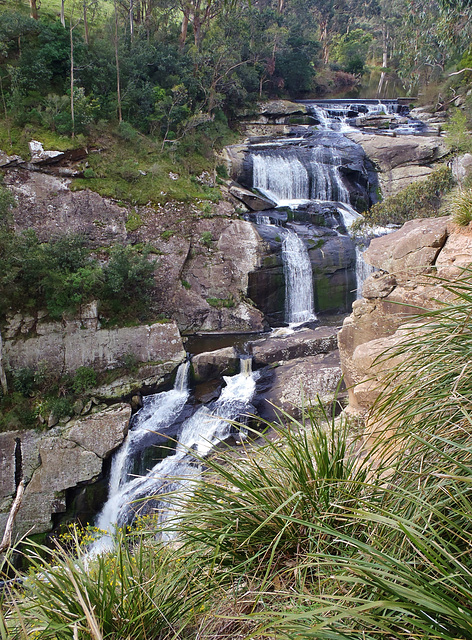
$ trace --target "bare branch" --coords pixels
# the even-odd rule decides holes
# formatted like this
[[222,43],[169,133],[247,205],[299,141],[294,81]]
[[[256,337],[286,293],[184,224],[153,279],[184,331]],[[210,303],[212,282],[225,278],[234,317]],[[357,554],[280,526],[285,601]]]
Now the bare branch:
[[453,73],[448,74],[448,78],[449,77],[456,75],[457,75],[466,71],[472,71],[472,68],[464,68],[456,72],[451,72]]
[[24,481],[25,480],[21,480],[18,486],[15,498],[10,511],[7,521],[6,526],[2,540],[0,544],[0,553],[2,553],[8,549],[11,545],[12,535],[13,526],[15,518],[21,505],[23,495],[25,486]]

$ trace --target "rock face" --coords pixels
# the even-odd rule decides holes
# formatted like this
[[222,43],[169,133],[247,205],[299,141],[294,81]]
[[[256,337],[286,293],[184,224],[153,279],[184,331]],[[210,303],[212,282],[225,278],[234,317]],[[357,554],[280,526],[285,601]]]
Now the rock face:
[[58,426],[45,433],[30,430],[0,433],[0,467],[2,471],[0,478],[0,532],[4,527],[18,480],[22,475],[27,484],[20,510],[15,522],[15,534],[20,536],[31,530],[34,534],[51,530],[53,514],[64,512],[68,505],[68,491],[84,483],[89,483],[101,476],[104,459],[121,443],[127,432],[132,407],[126,404],[118,404],[93,414],[71,421],[65,426]]
[[[39,150],[35,166],[5,155],[0,155],[0,161],[8,168],[4,182],[16,198],[18,205],[13,213],[16,231],[33,229],[41,241],[47,241],[58,234],[75,233],[83,235],[91,247],[99,248],[117,244],[151,244],[159,255],[156,266],[154,301],[156,315],[161,314],[176,320],[180,330],[188,332],[199,331],[260,331],[263,326],[263,315],[246,302],[248,273],[257,266],[260,259],[262,241],[248,222],[232,219],[234,208],[228,201],[212,206],[212,213],[202,218],[202,212],[197,206],[170,201],[163,205],[140,207],[124,206],[89,190],[72,191],[70,179],[47,173],[48,162],[57,160],[42,158]],[[126,229],[130,216],[141,220],[141,225],[132,231]],[[227,302],[210,304],[207,299],[221,299]]]
[[468,230],[459,229],[452,224],[449,217],[409,221],[397,232],[373,240],[369,248],[364,254],[365,260],[379,269],[365,281],[363,292],[364,297],[353,304],[353,312],[345,320],[338,336],[338,341],[344,378],[349,394],[350,406],[353,411],[366,411],[375,400],[379,391],[378,381],[382,374],[382,367],[394,365],[391,359],[386,363],[382,363],[381,354],[391,347],[401,343],[409,329],[408,324],[421,309],[433,309],[451,299],[451,295],[443,286],[443,280],[451,280],[458,277],[464,268],[472,263],[472,241]]
[[[132,354],[138,364],[147,365],[134,376],[134,388],[138,387],[146,379],[150,377],[148,366],[158,365],[155,372],[155,385],[162,381],[164,376],[174,370],[178,364],[186,358],[180,334],[175,322],[114,329],[81,328],[80,321],[68,323],[64,326],[59,323],[35,322],[34,327],[38,336],[25,339],[13,335],[15,316],[10,323],[7,333],[10,338],[4,341],[3,354],[5,365],[12,370],[26,367],[37,369],[40,363],[46,363],[49,369],[65,374],[75,372],[80,366],[88,366],[100,371],[123,366],[123,361],[128,354]],[[116,395],[121,396],[124,390],[120,389]]]
[[350,132],[345,134],[352,140],[361,145],[369,159],[373,162],[379,173],[379,179],[382,192],[384,196],[393,195],[412,182],[427,177],[433,170],[434,164],[443,159],[447,155],[448,151],[444,141],[439,137],[424,137],[409,135],[403,135],[396,138],[372,134],[365,134],[358,132]]

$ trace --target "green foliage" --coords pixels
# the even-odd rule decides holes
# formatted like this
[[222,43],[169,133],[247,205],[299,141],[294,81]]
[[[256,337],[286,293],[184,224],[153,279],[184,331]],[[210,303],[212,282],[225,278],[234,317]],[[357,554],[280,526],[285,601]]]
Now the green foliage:
[[207,247],[211,247],[213,242],[212,235],[210,231],[203,231],[200,237],[200,242]]
[[467,124],[467,116],[463,110],[455,109],[452,115],[451,115],[445,128],[447,132],[446,141],[451,151],[458,153],[468,153],[472,152],[472,136],[468,130]]
[[426,180],[413,183],[395,195],[390,196],[381,202],[374,205],[364,216],[364,221],[368,224],[384,225],[389,224],[402,224],[408,220],[424,217],[435,217],[444,215],[441,211],[442,197],[452,189],[454,182],[451,169],[443,165],[431,173]]
[[30,396],[32,392],[35,385],[35,372],[33,369],[26,367],[15,370],[13,373],[13,390],[20,393],[26,397]]
[[234,308],[235,304],[234,298],[231,296],[227,298],[218,298],[210,297],[206,299],[207,303],[211,306],[218,308]]
[[186,289],[188,290],[191,289],[191,284],[186,280],[182,279],[181,282],[182,286]]
[[137,210],[136,210],[129,213],[127,220],[125,224],[126,230],[130,233],[135,231],[141,227],[143,223],[142,219]]
[[12,208],[16,205],[16,201],[11,193],[7,188],[3,186],[1,178],[0,181],[0,225],[7,225],[11,223],[12,217],[11,212]]
[[74,414],[73,403],[71,399],[67,397],[52,398],[48,403],[48,408],[51,414],[60,420],[61,419],[72,416]]
[[168,229],[161,233],[161,237],[163,240],[167,240],[169,239],[175,235],[175,231],[170,229]]
[[344,71],[355,74],[363,74],[368,52],[373,40],[373,35],[361,29],[353,29],[346,33],[339,36],[335,39],[335,43],[333,47],[333,54],[334,58]]
[[472,220],[472,189],[456,189],[447,197],[443,206],[442,210],[445,215],[451,215],[454,222],[460,226],[467,226]]
[[154,271],[156,264],[156,260],[149,260],[149,250],[141,254],[129,246],[115,246],[111,252],[110,259],[103,271],[104,277],[104,283],[102,299],[109,306],[113,313],[122,314],[131,313],[148,314],[151,300],[151,295],[154,285]]
[[74,376],[72,385],[74,392],[78,394],[82,394],[97,384],[97,375],[93,368],[85,366],[80,366],[77,370]]

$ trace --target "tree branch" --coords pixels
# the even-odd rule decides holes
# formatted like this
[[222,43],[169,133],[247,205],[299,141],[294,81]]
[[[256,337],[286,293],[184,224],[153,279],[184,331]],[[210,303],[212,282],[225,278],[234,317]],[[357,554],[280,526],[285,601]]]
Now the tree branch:
[[11,545],[12,533],[13,526],[15,518],[21,505],[23,495],[25,486],[24,480],[21,480],[18,486],[15,498],[13,503],[8,517],[4,534],[2,540],[0,544],[0,553],[2,553],[8,549]]
[[449,77],[456,75],[457,75],[466,71],[472,71],[472,68],[464,68],[456,72],[451,72],[453,73],[448,74],[448,78]]

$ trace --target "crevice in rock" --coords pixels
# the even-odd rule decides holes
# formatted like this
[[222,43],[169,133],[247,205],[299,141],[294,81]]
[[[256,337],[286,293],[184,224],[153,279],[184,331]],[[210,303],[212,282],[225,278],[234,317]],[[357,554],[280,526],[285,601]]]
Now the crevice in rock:
[[23,461],[21,439],[16,437],[15,442],[14,454],[15,464],[15,471],[14,475],[15,483],[15,490],[17,490],[20,483],[23,477]]

